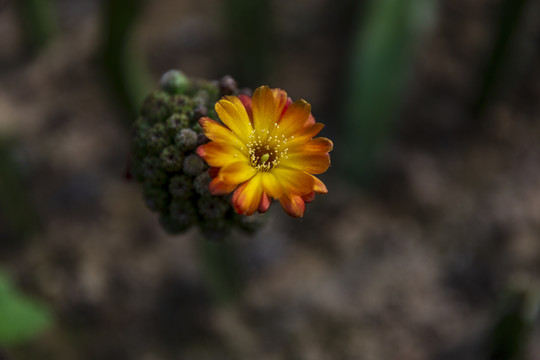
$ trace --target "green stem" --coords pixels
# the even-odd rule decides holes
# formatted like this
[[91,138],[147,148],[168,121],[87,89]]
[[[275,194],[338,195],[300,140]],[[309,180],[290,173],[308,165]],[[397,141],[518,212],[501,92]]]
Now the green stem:
[[216,303],[223,305],[234,303],[240,298],[244,283],[238,259],[237,250],[233,244],[226,239],[219,241],[210,240],[203,238],[197,240],[202,265],[203,275],[213,298]]

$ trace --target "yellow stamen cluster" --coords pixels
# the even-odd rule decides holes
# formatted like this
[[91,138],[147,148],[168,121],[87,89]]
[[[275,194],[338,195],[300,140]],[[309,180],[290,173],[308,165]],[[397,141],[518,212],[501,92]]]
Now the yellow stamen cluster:
[[[246,144],[248,148],[248,152],[250,157],[251,165],[259,171],[263,172],[267,172],[279,164],[281,157],[288,158],[288,148],[282,148],[285,146],[289,139],[283,135],[280,137],[272,135],[269,130],[261,129],[258,135],[254,129],[249,136],[250,141]],[[275,128],[279,128],[279,125],[275,124]]]

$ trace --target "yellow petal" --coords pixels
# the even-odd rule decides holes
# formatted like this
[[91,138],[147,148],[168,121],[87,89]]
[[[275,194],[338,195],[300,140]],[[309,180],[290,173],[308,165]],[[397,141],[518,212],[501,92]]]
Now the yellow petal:
[[317,153],[327,153],[333,150],[333,145],[332,141],[326,138],[322,137],[318,137],[311,140],[305,144],[302,150],[302,151],[306,152]]
[[199,120],[199,123],[203,129],[204,133],[210,140],[220,142],[224,142],[229,144],[239,149],[245,146],[243,142],[231,131],[226,127],[211,119],[206,117],[204,117]]
[[262,194],[261,177],[259,173],[243,184],[237,188],[232,197],[232,203],[235,209],[238,214],[251,215],[258,209]]
[[287,101],[287,97],[284,91],[277,89],[272,90],[266,86],[258,87],[252,97],[252,105],[254,128],[258,134],[261,130],[267,131],[266,130],[272,131],[274,128],[274,124],[277,123],[282,113],[284,107]]
[[271,170],[271,172],[279,182],[283,189],[284,194],[293,194],[304,195],[309,193],[313,191],[314,181],[312,177],[308,174],[303,171],[298,170],[284,167],[281,164]]
[[217,176],[224,182],[230,184],[239,184],[248,180],[256,174],[257,170],[251,166],[247,161],[241,162],[235,162],[227,165],[221,168]]
[[[290,137],[286,145],[289,148],[293,148],[297,146],[305,144],[318,134],[324,127],[324,124],[320,123],[314,123],[316,124],[309,125],[296,131],[292,136],[295,138]],[[290,136],[292,135],[287,135]]]
[[240,100],[236,97],[227,97],[217,102],[215,106],[215,109],[219,117],[222,121],[242,142],[246,143],[253,130],[248,115],[244,106]]
[[327,188],[323,182],[319,179],[316,177],[312,175],[310,175],[313,179],[314,180],[314,184],[313,191],[318,194],[327,194],[328,192]]
[[262,178],[261,180],[263,188],[266,194],[267,194],[275,199],[277,199],[282,196],[283,190],[281,185],[278,180],[273,173],[269,172],[260,173]]
[[283,116],[279,122],[279,130],[277,133],[280,137],[282,133],[286,136],[293,134],[302,128],[303,128],[311,112],[311,105],[304,100],[297,100],[288,107]]
[[300,196],[296,195],[289,196],[284,196],[279,199],[280,204],[287,214],[293,217],[302,217],[305,211],[305,202]]
[[300,153],[293,153],[288,155],[287,158],[282,158],[280,165],[291,168],[307,172],[311,174],[320,174],[326,171],[330,165],[330,157],[328,153]]
[[211,142],[197,147],[197,154],[203,158],[211,167],[222,167],[231,163],[242,161],[248,161],[247,156],[243,152],[229,144],[218,142]]
[[225,195],[231,193],[237,186],[237,184],[229,184],[224,182],[220,179],[216,177],[216,178],[212,179],[212,180],[209,185],[209,191],[214,195]]

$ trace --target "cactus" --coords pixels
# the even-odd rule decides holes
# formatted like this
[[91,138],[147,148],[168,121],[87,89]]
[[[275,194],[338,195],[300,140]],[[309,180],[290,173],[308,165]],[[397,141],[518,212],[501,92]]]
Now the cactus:
[[208,141],[198,122],[201,117],[208,116],[218,120],[213,107],[222,95],[238,94],[237,82],[228,75],[218,82],[189,79],[178,70],[170,70],[162,76],[160,83],[161,89],[151,92],[144,101],[138,119],[133,123],[132,170],[135,178],[143,184],[143,196],[148,208],[160,214],[160,223],[167,232],[174,234],[183,232],[197,224],[205,237],[215,239],[224,239],[235,227],[251,233],[258,226],[245,226],[243,218],[235,213],[228,196],[214,196],[209,193],[208,186],[211,179],[208,173],[209,168],[203,159],[196,154],[196,148]]

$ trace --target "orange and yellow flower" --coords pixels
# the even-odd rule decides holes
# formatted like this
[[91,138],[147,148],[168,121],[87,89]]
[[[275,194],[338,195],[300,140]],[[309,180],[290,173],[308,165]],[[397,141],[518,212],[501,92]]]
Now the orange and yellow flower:
[[238,214],[252,215],[255,211],[264,212],[269,208],[272,198],[278,200],[288,215],[295,217],[302,217],[305,210],[305,203],[313,200],[315,193],[327,193],[327,189],[323,182],[312,175],[325,172],[330,165],[329,153],[334,146],[329,139],[321,137],[313,138],[320,132],[324,125],[316,122],[311,114],[311,105],[303,100],[292,102],[285,91],[262,86],[255,90],[252,98],[244,95],[236,96],[226,96],[216,103],[215,109],[223,124],[206,117],[199,120],[205,134],[212,141],[197,148],[197,153],[212,167],[210,171],[214,177],[210,184],[210,192],[215,195],[224,195],[233,192],[232,203]]

